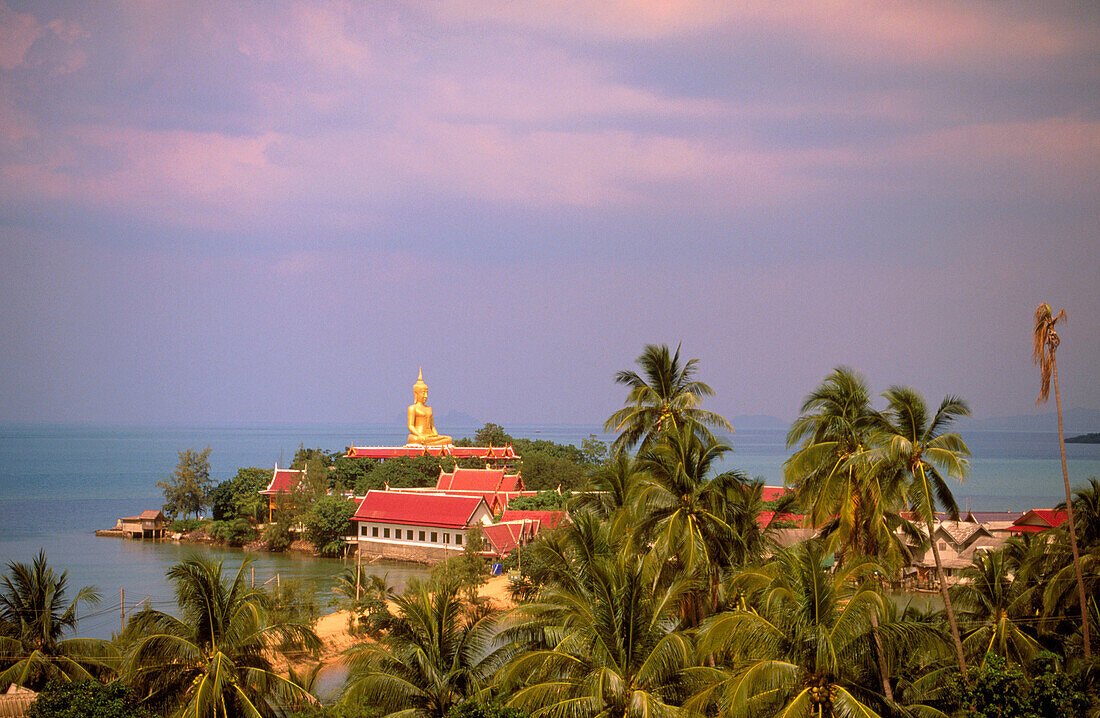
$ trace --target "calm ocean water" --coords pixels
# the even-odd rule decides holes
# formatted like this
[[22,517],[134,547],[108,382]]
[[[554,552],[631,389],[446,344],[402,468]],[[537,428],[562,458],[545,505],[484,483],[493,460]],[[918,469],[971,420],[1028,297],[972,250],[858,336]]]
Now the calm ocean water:
[[[119,628],[120,588],[125,590],[127,609],[146,598],[162,609],[172,604],[172,592],[163,572],[183,556],[196,550],[218,557],[234,570],[244,557],[242,551],[93,537],[93,530],[113,526],[117,518],[160,506],[162,499],[154,483],[172,472],[180,449],[210,446],[213,475],[219,481],[231,477],[238,467],[288,465],[299,445],[335,450],[356,445],[392,445],[404,442],[401,427],[366,425],[130,427],[31,425],[0,425],[0,563],[29,560],[40,549],[46,550],[52,566],[69,571],[70,586],[96,585],[103,595],[102,607],[81,618],[81,635],[107,637]],[[974,453],[970,478],[954,490],[961,506],[995,510],[1052,506],[1061,499],[1062,484],[1055,432],[974,432],[964,435]],[[782,463],[787,457],[782,430],[741,428],[731,440],[735,450],[722,468],[736,467],[771,484],[781,484]],[[306,579],[317,583],[319,597],[331,596],[331,578],[344,564],[339,560],[261,553],[253,556],[257,584],[280,574],[281,580]],[[514,435],[574,444],[591,434],[602,434],[598,427],[508,426]],[[1100,476],[1100,445],[1067,445],[1071,481],[1078,484],[1090,476]],[[376,567],[398,586],[424,570],[396,565]],[[446,427],[455,436],[472,435],[475,427]]]

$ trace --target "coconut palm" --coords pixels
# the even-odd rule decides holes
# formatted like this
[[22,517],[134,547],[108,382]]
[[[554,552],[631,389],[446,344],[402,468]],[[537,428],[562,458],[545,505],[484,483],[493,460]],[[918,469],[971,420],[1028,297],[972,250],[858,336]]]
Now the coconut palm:
[[1043,303],[1037,307],[1034,318],[1033,343],[1033,358],[1041,372],[1041,385],[1037,405],[1048,401],[1050,384],[1054,384],[1056,401],[1060,454],[1068,516],[1069,536],[1077,585],[1080,609],[1085,662],[1091,661],[1090,637],[1087,602],[1078,549],[1072,499],[1067,467],[1056,353],[1060,343],[1060,338],[1055,328],[1058,322],[1065,320],[1067,315],[1064,308],[1055,316],[1049,304]]
[[620,449],[615,451],[608,461],[598,466],[590,473],[587,486],[584,491],[578,493],[572,501],[570,508],[573,513],[587,512],[605,519],[611,518],[628,505],[633,492],[641,476],[641,471],[633,458],[624,450]]
[[[803,402],[800,415],[787,434],[788,449],[799,447],[785,464],[785,483],[795,488],[801,500],[807,504],[811,524],[822,532],[842,563],[866,556],[895,565],[906,552],[896,529],[909,527],[898,511],[904,504],[903,474],[894,462],[870,462],[873,434],[883,419],[870,404],[870,392],[864,378],[848,367],[836,367]],[[874,637],[884,694],[892,701],[893,695],[881,642],[876,630]],[[878,618],[872,613],[873,625]]]
[[492,677],[507,654],[496,641],[499,613],[484,607],[472,610],[461,602],[459,585],[452,582],[436,586],[424,585],[413,586],[395,601],[398,612],[379,642],[358,644],[349,651],[350,672],[348,686],[341,701],[350,704],[362,703],[408,718],[441,718],[455,705],[478,696],[491,685]]
[[895,529],[904,524],[898,512],[904,505],[902,475],[894,464],[869,461],[875,429],[881,424],[881,416],[871,407],[869,390],[863,377],[850,368],[838,366],[803,402],[801,414],[788,432],[787,445],[789,449],[797,448],[784,466],[785,482],[794,488],[807,506],[812,526],[823,530],[842,561],[860,555],[884,559],[899,559],[905,551]]
[[[908,476],[910,501],[914,511],[926,526],[929,539],[933,536],[937,505],[943,508],[954,518],[958,518],[958,507],[943,474],[962,480],[968,472],[969,449],[958,433],[947,430],[957,418],[970,415],[966,401],[954,396],[946,396],[935,413],[930,416],[924,398],[912,388],[894,386],[884,394],[888,404],[887,412],[882,416],[876,434],[877,451],[886,463],[899,463]],[[962,674],[966,679],[966,664],[963,645],[948,589],[937,542],[930,540],[936,567],[938,581]]]
[[[885,600],[877,590],[861,579],[877,567],[866,562],[850,562],[831,576],[822,566],[825,554],[819,542],[808,542],[782,553],[764,567],[740,573],[732,579],[731,590],[743,593],[745,606],[713,616],[700,626],[698,644],[701,655],[717,658],[717,667],[697,667],[690,671],[699,689],[684,706],[696,712],[726,716],[820,716],[879,716],[890,704],[866,687],[874,684],[875,667],[870,648],[871,615],[883,613]],[[899,621],[885,624],[880,628],[888,642],[916,644],[936,641],[932,626]]]
[[305,698],[300,688],[274,672],[269,656],[278,646],[293,645],[312,650],[321,644],[310,628],[295,623],[272,624],[269,618],[269,597],[260,589],[250,588],[246,575],[247,557],[232,579],[224,576],[222,563],[193,556],[171,567],[167,574],[175,589],[180,618],[148,607],[135,614],[128,623],[122,638],[130,642],[123,669],[124,676],[149,705],[164,707],[176,718],[194,717],[269,716],[279,695]]
[[733,429],[729,422],[716,413],[698,408],[703,397],[712,396],[714,392],[710,385],[694,379],[698,359],[692,359],[682,364],[679,357],[680,346],[673,355],[667,345],[648,345],[636,361],[642,374],[629,370],[620,371],[615,378],[616,382],[630,387],[625,407],[614,413],[605,424],[605,430],[620,433],[611,447],[630,449],[640,443],[644,449],[661,434],[690,424],[702,438],[713,439],[710,427],[733,433]]
[[40,551],[29,564],[12,561],[8,563],[8,573],[0,579],[0,679],[0,686],[16,684],[37,690],[51,678],[68,681],[88,679],[106,674],[117,658],[108,642],[93,639],[65,638],[65,634],[76,629],[79,605],[96,606],[100,601],[100,594],[91,586],[82,587],[71,602],[66,602],[67,572],[56,573],[50,568],[44,551]]
[[[730,550],[736,541],[727,519],[727,490],[730,484],[743,489],[744,479],[738,472],[729,472],[718,479],[710,480],[713,466],[731,448],[726,444],[699,436],[689,424],[667,432],[661,439],[640,453],[638,461],[645,473],[639,484],[634,502],[635,542],[638,547],[653,546],[652,555],[661,567],[661,573],[682,571],[698,579],[705,593],[691,593],[694,600],[685,606],[685,620],[694,626],[707,611],[715,609],[722,570],[730,565]],[[702,599],[709,594],[709,602]]]
[[590,566],[590,583],[545,588],[536,600],[516,609],[515,624],[523,630],[518,634],[529,640],[502,671],[502,686],[513,693],[508,705],[528,712],[534,718],[602,716],[609,718],[681,715],[678,705],[684,694],[683,671],[692,664],[693,650],[688,634],[676,629],[678,605],[690,582],[684,580],[656,588],[651,564],[638,555],[624,553],[600,558]]
[[952,590],[952,595],[960,607],[963,619],[971,626],[963,644],[971,656],[983,657],[991,653],[1026,665],[1042,648],[1025,621],[1033,617],[1038,586],[1025,580],[1014,580],[1012,557],[1002,550],[993,552],[979,552],[974,555],[971,565],[963,569],[962,580]]

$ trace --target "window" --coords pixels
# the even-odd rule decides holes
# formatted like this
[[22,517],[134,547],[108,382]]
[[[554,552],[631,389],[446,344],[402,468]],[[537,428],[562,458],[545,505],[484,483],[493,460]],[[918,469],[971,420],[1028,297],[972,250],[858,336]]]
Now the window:
[[373,528],[372,526],[372,534],[371,532],[372,537],[378,537],[379,531],[378,527],[374,526]]
[[413,540],[413,530],[406,530],[406,539],[410,541]]
[[946,550],[947,546],[946,547],[946,542],[940,540],[939,544],[939,548],[941,551]]
[[367,529],[365,525],[361,524],[359,524],[359,532],[360,536],[366,536],[367,534]]
[[421,542],[425,542],[425,531],[419,531],[419,536],[418,540]]
[[431,532],[430,538],[432,543],[436,543],[437,541],[437,532]]
[[390,528],[386,527],[383,531],[383,537],[386,538],[390,538]]
[[444,544],[449,544],[451,536],[449,532],[444,532],[443,535],[443,540]]
[[456,534],[455,537],[455,541],[456,545],[461,545],[463,541],[463,537],[462,534]]

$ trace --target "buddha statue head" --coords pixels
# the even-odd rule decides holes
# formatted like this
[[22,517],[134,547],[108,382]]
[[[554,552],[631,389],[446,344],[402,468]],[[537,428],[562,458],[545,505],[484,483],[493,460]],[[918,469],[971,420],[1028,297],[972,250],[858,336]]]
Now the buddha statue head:
[[422,369],[418,368],[418,380],[413,384],[414,398],[417,403],[424,403],[426,400],[428,388],[422,377]]

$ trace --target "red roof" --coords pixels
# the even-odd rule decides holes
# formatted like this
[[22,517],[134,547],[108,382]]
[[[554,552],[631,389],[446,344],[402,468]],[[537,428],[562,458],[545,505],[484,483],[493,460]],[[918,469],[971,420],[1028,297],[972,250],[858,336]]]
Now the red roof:
[[792,489],[786,487],[764,486],[762,489],[762,495],[761,497],[763,501],[773,501],[784,497],[784,496],[792,491]]
[[494,553],[502,555],[506,555],[519,546],[529,543],[538,532],[539,520],[518,520],[499,523],[482,527],[482,531],[486,539],[490,544]]
[[785,513],[777,514],[772,511],[763,511],[758,513],[756,520],[758,527],[763,528],[767,526],[774,521],[782,521],[793,522],[801,526],[805,517],[804,515]]
[[1068,517],[1068,512],[1051,509],[1033,509],[1014,521],[1010,531],[1020,533],[1040,532],[1057,527],[1064,523]]
[[479,496],[466,496],[371,490],[362,500],[352,520],[409,525],[419,525],[446,528],[467,528],[479,506],[485,506],[485,500]]
[[502,460],[520,458],[514,451],[510,444],[503,447],[457,447],[449,445],[426,446],[414,445],[407,445],[398,447],[350,447],[346,456],[353,458],[368,458],[385,459],[405,457],[415,457],[427,454],[434,456],[444,455],[459,458],[478,458]]
[[531,519],[540,521],[541,525],[548,529],[554,529],[566,520],[566,513],[562,511],[536,510],[522,510],[506,509],[503,514],[501,520],[503,522],[514,520]]
[[300,481],[303,472],[301,470],[279,469],[276,465],[271,482],[266,489],[259,492],[261,494],[267,494],[290,493],[296,488]]
[[456,467],[452,474],[441,472],[436,488],[441,490],[456,491],[502,492],[510,492],[522,490],[522,481],[519,474],[505,474],[504,469],[472,469]]

